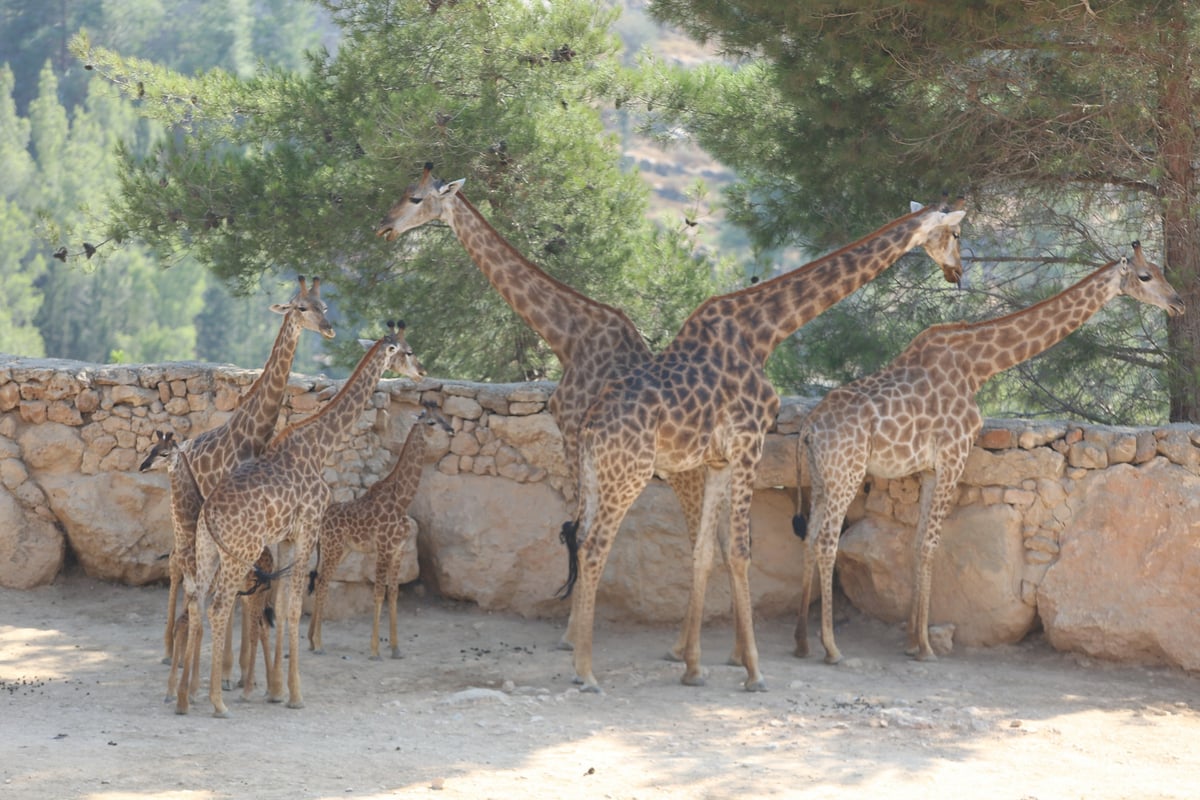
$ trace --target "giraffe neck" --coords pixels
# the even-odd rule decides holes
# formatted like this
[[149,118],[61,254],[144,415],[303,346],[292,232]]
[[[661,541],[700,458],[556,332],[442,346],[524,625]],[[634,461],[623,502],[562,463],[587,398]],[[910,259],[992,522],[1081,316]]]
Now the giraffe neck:
[[689,318],[670,347],[688,346],[695,340],[719,341],[748,348],[757,363],[762,364],[784,339],[834,304],[875,278],[916,245],[922,217],[933,209],[925,208],[894,221],[860,240],[799,268],[762,283],[705,301]]
[[372,346],[360,361],[354,372],[339,391],[322,410],[308,418],[293,424],[278,434],[271,443],[270,449],[274,451],[290,448],[299,453],[310,447],[309,454],[318,458],[318,466],[327,454],[347,438],[366,406],[388,364],[389,356],[385,340],[381,339]]
[[421,477],[427,444],[427,426],[419,422],[412,425],[395,465],[390,473],[371,487],[371,491],[385,491],[400,507],[407,507],[415,496]]
[[250,451],[247,456],[257,456],[264,450],[274,435],[277,421],[282,405],[294,357],[302,331],[299,310],[292,309],[286,313],[269,356],[259,377],[242,398],[227,424],[239,441],[238,448]]
[[617,333],[616,341],[610,338],[603,346],[649,355],[649,349],[630,319],[620,310],[593,300],[555,279],[525,258],[507,241],[494,228],[460,192],[451,201],[447,221],[473,261],[509,305],[549,346],[564,367],[571,365],[581,347],[596,339],[599,332]]
[[943,327],[951,334],[954,349],[966,355],[967,367],[975,390],[994,375],[1042,353],[1077,329],[1112,299],[1121,293],[1119,262],[1112,262],[1056,295],[1027,308],[999,318],[956,326],[936,326],[933,330]]

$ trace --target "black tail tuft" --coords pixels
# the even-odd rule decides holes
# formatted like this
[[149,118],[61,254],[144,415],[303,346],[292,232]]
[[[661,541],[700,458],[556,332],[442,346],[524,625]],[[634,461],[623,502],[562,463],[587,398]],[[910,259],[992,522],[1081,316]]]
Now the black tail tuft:
[[268,627],[275,627],[275,609],[271,606],[265,606],[263,610],[263,618]]
[[802,514],[795,514],[792,519],[793,534],[803,541],[807,538],[807,522],[806,517]]
[[253,595],[261,589],[269,589],[273,581],[286,575],[291,571],[292,566],[290,565],[275,572],[266,572],[257,566],[253,567],[254,581],[250,588],[237,593],[238,596],[246,596]]
[[568,577],[566,581],[559,589],[555,596],[559,599],[565,599],[570,596],[578,577],[578,521],[568,521],[563,523],[560,535],[560,541],[566,546],[568,554]]
[[312,595],[315,591],[318,574],[318,570],[311,570],[309,573],[309,578],[307,590],[308,594]]

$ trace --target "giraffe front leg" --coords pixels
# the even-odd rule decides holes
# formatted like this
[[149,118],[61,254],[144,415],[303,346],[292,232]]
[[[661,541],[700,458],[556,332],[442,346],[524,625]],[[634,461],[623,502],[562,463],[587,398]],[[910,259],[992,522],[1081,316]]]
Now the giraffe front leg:
[[386,591],[382,576],[377,575],[373,589],[374,609],[371,639],[371,652],[369,659],[375,661],[383,660],[380,654],[380,622]]
[[808,639],[808,620],[813,584],[813,577],[815,569],[814,556],[814,541],[810,540],[802,543],[803,550],[801,594],[796,624],[793,632],[794,644],[794,656],[800,658],[806,658],[811,654]]
[[222,660],[222,673],[221,686],[223,690],[231,690],[234,688],[232,676],[233,672],[233,629],[232,618],[234,609],[237,603],[236,597],[231,600],[230,611],[230,624],[226,629]]
[[400,578],[400,554],[396,553],[389,560],[390,565],[386,580],[387,595],[389,612],[389,630],[391,658],[396,659],[402,658],[399,645],[398,622],[398,598]]
[[[712,530],[702,527],[693,550],[693,574],[691,594],[681,629],[680,637],[683,644],[682,657],[685,664],[685,670],[681,680],[683,684],[691,686],[703,686],[706,682],[700,662],[701,654],[700,635],[703,619],[703,600],[706,590],[706,582],[711,570],[713,555]],[[736,642],[734,652],[739,652],[741,642]]]
[[[288,708],[297,709],[304,708],[299,670],[300,648],[300,623],[305,577],[303,570],[297,568],[288,577],[287,623],[288,645]],[[311,546],[297,544],[294,549],[297,554],[297,564],[307,564],[311,553]]]

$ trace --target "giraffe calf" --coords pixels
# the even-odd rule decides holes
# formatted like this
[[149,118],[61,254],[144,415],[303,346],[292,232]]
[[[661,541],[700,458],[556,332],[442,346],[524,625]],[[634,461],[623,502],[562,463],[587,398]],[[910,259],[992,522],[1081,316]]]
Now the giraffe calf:
[[430,430],[435,424],[448,432],[452,430],[448,422],[431,406],[427,406],[412,425],[393,469],[355,500],[330,505],[323,516],[318,543],[318,568],[310,576],[310,592],[316,594],[308,632],[310,651],[323,652],[321,637],[322,616],[330,579],[348,549],[375,555],[374,599],[375,603],[370,658],[379,661],[379,626],[383,603],[387,598],[389,610],[391,658],[399,658],[397,607],[400,572],[404,547],[417,533],[417,523],[406,513],[419,485]]

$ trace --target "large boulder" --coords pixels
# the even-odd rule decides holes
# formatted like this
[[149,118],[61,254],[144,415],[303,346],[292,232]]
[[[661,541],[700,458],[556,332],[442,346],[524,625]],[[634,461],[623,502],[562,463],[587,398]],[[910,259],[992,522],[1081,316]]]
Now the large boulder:
[[[1021,591],[1024,563],[1020,513],[1007,504],[966,506],[953,511],[944,523],[939,547],[934,556],[930,609],[930,624],[953,623],[957,643],[981,646],[1017,642],[1033,628],[1036,610],[1021,600]],[[845,531],[841,538],[837,567],[843,590],[855,607],[886,622],[908,621],[914,587],[915,529],[878,515],[869,515]]]
[[[476,602],[485,609],[504,609],[531,616],[563,616],[570,604],[553,597],[567,575],[567,554],[559,539],[560,525],[574,514],[574,506],[543,484],[517,484],[471,475],[451,476],[428,470],[410,512],[420,521],[422,576],[444,594]],[[680,622],[692,582],[691,551],[682,512],[672,490],[664,482],[653,481],[630,509],[614,542],[597,594],[597,615],[649,622]],[[794,610],[798,599],[801,550],[791,531],[792,500],[790,491],[759,491],[752,507],[753,557],[750,582],[756,610],[767,615]],[[728,616],[731,606],[727,574],[717,553],[708,585],[705,616]]]
[[117,471],[88,476],[56,474],[44,476],[40,481],[48,504],[65,530],[70,544],[84,570],[92,577],[134,585],[142,585],[167,579],[167,558],[174,543],[169,506],[169,490],[161,474]]
[[1038,587],[1037,602],[1048,640],[1056,648],[1124,662],[1162,663],[1200,671],[1200,529],[1200,477],[1159,457],[1140,467],[1121,465],[1087,475],[1069,496],[1072,516],[1060,536],[1060,553]]
[[26,589],[50,583],[62,568],[65,554],[65,536],[55,525],[33,513],[6,489],[0,486],[0,587]]

